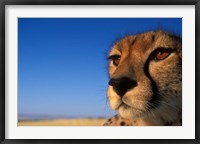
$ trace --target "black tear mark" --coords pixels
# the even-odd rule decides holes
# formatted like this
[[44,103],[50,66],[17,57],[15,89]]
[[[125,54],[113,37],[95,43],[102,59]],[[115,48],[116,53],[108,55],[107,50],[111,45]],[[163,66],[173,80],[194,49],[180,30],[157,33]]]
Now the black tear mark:
[[149,62],[148,60],[145,64],[144,68],[144,72],[149,79],[150,79],[151,83],[151,85],[153,93],[151,97],[150,102],[151,103],[150,108],[155,108],[160,104],[158,103],[160,98],[158,96],[158,88],[155,81],[153,80],[149,73],[149,69],[148,66]]
[[150,61],[154,58],[154,53],[153,55],[151,54],[148,58],[144,65],[144,72],[145,74],[150,80],[153,93],[151,97],[150,102],[151,103],[150,108],[155,108],[159,105],[158,100],[159,100],[158,93],[158,88],[155,81],[154,81],[150,75],[149,70],[149,65]]

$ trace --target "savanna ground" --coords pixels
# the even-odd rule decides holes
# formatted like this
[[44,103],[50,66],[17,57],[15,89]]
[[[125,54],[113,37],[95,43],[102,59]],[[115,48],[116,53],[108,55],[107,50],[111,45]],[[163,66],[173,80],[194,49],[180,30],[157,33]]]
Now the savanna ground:
[[23,120],[18,122],[18,126],[102,126],[103,124],[106,120],[106,118],[82,118],[78,119],[62,119],[46,120],[24,120],[23,122]]

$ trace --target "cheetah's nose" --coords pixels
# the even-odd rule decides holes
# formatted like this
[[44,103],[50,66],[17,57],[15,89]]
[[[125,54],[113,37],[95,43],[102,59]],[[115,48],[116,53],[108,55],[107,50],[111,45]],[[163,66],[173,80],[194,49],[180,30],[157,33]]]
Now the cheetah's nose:
[[109,84],[111,86],[113,86],[113,88],[118,95],[122,97],[127,91],[135,87],[136,85],[137,87],[137,83],[136,81],[131,79],[127,77],[122,77],[120,78],[114,78],[110,79]]

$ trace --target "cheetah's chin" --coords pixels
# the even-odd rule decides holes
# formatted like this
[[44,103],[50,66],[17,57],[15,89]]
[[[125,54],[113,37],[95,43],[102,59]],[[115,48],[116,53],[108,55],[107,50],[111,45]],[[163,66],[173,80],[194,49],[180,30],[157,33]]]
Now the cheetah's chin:
[[122,102],[120,106],[119,106],[117,110],[122,117],[125,118],[131,119],[133,118],[146,117],[149,115],[146,113],[149,113],[145,110],[143,110],[136,107],[131,106],[123,102]]

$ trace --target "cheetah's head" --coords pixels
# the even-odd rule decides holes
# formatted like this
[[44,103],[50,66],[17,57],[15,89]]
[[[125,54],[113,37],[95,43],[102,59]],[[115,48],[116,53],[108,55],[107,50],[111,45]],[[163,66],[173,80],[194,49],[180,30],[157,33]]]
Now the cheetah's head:
[[109,61],[109,73],[110,79],[107,93],[110,103],[111,108],[118,111],[121,116],[125,118],[148,117],[148,116],[159,115],[172,118],[174,114],[181,110],[182,106],[182,43],[180,38],[174,35],[169,34],[163,31],[153,31],[131,36],[127,36],[116,43],[111,50],[108,57]]

